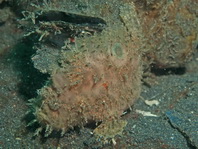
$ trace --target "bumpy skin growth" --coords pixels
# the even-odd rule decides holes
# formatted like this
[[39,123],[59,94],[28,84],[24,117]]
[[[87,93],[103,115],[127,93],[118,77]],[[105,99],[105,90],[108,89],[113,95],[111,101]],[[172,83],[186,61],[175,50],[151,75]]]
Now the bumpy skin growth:
[[[123,112],[125,110],[131,106],[140,93],[140,85],[141,71],[139,66],[140,64],[140,58],[138,54],[132,51],[123,45],[115,42],[110,48],[110,53],[102,52],[97,52],[93,54],[86,53],[78,53],[70,56],[71,62],[66,68],[59,70],[53,74],[51,83],[52,84],[40,90],[40,97],[43,101],[42,106],[35,112],[40,123],[45,125],[49,125],[55,129],[67,129],[77,125],[80,126],[90,121],[103,121],[119,117]],[[119,55],[114,55],[115,49]]]
[[[86,39],[86,41],[78,41],[82,44],[87,43],[91,43],[88,51],[85,51],[89,46],[83,47],[77,42],[76,44],[80,47],[77,51],[63,52],[62,64],[62,68],[57,69],[52,75],[51,84],[41,89],[39,97],[43,100],[42,106],[37,109],[36,112],[37,118],[40,123],[45,125],[49,125],[54,129],[61,130],[59,129],[67,130],[77,125],[80,126],[90,121],[103,121],[116,118],[119,118],[123,111],[130,107],[138,97],[140,92],[141,76],[142,71],[141,70],[140,56],[137,50],[137,47],[128,41],[123,39],[122,35],[118,35],[120,31],[116,32],[114,29],[115,33],[110,43],[105,43],[106,38],[101,37],[100,41],[104,44],[102,46],[97,39],[100,37],[91,37]],[[96,48],[100,45],[100,48]]]
[[[58,60],[59,64],[55,69],[54,65],[51,69],[45,71],[51,75],[48,85],[39,90],[39,95],[33,102],[41,101],[41,105],[35,107],[35,113],[37,120],[43,127],[47,126],[46,131],[54,130],[63,130],[63,132],[75,126],[81,126],[91,121],[110,121],[119,118],[125,110],[129,108],[139,96],[140,92],[142,71],[141,64],[141,52],[140,48],[142,44],[141,35],[141,31],[133,4],[132,3],[120,4],[115,10],[115,5],[118,5],[117,1],[110,1],[106,2],[96,1],[90,1],[89,6],[86,11],[78,12],[79,9],[73,8],[74,9],[68,7],[71,13],[79,14],[83,12],[83,16],[89,14],[93,17],[101,18],[106,22],[107,26],[102,32],[89,36],[85,36],[81,38],[76,38],[74,45],[70,45],[70,51],[62,50]],[[73,1],[68,1],[68,3],[73,3]],[[64,5],[67,6],[74,6],[72,5]]]

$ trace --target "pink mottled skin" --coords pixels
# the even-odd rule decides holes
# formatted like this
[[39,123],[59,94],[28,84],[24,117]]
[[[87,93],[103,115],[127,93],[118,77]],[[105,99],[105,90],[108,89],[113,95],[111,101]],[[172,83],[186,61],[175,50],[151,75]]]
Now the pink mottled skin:
[[61,69],[56,71],[52,76],[52,84],[42,89],[40,96],[44,99],[41,107],[36,112],[38,120],[42,124],[50,126],[57,130],[63,129],[66,130],[75,126],[81,126],[91,121],[104,121],[119,118],[125,110],[131,106],[138,97],[140,92],[141,67],[140,66],[140,57],[136,50],[132,51],[128,46],[122,46],[122,57],[118,57],[111,49],[108,53],[103,52],[91,54],[86,53],[85,57],[80,54],[74,55],[74,60],[67,67],[67,69]]

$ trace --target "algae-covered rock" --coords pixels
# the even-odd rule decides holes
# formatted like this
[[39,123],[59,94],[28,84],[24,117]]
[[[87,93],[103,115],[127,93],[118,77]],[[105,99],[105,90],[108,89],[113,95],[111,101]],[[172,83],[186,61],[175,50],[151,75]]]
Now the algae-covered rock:
[[136,1],[136,7],[139,13],[139,16],[144,35],[145,35],[145,44],[149,52],[145,55],[150,59],[152,59],[155,66],[159,68],[180,67],[184,67],[187,62],[192,59],[192,57],[196,51],[196,49],[198,42],[198,19],[197,17],[198,13],[197,9],[198,5],[197,1],[191,0],[176,0],[172,1],[158,0],[144,0],[140,2]]

